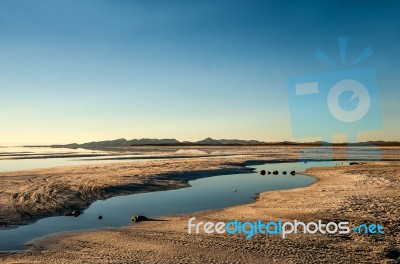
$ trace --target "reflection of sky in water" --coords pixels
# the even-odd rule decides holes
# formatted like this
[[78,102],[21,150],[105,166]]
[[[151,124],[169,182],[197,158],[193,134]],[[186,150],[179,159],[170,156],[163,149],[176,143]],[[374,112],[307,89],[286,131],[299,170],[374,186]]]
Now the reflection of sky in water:
[[4,147],[0,149],[0,172],[7,171],[13,171],[30,169],[45,168],[61,166],[80,165],[90,163],[100,163],[100,161],[92,161],[82,162],[82,161],[72,157],[55,158],[21,159],[9,159],[22,155],[30,157],[46,155],[70,155],[93,154],[104,154],[109,152],[100,151],[94,150],[80,149],[57,148],[40,147]]
[[[0,160],[0,172],[9,171],[25,170],[29,169],[48,168],[62,166],[69,166],[89,164],[104,163],[112,163],[125,162],[120,160],[101,160],[89,159],[67,158],[52,158],[50,159],[32,159],[10,160]],[[136,159],[135,161],[140,161],[140,159]],[[114,156],[117,157],[119,156]]]
[[[307,167],[324,166],[333,166],[342,162],[309,162],[307,163],[284,163],[253,166],[258,171],[262,169],[269,171],[278,170],[280,175],[261,175],[257,173],[237,174],[212,177],[189,181],[192,187],[174,190],[154,192],[115,197],[105,200],[94,202],[80,217],[51,217],[40,220],[36,223],[9,230],[0,231],[0,250],[21,249],[23,243],[39,237],[58,232],[109,227],[121,227],[129,224],[131,216],[138,214],[142,214],[148,217],[188,213],[198,211],[227,207],[251,202],[255,194],[259,192],[294,188],[308,185],[313,182],[314,178],[298,174],[294,176],[288,174],[284,176],[281,172],[285,169],[289,174],[291,170],[304,171]],[[98,215],[103,215],[103,220],[97,220]],[[238,192],[233,192],[234,187]]]
[[17,146],[15,147],[4,147],[0,148],[0,153],[8,152],[19,153],[43,154],[64,153],[78,153],[76,154],[83,153],[99,153],[103,151],[97,151],[80,148],[75,149],[67,148],[61,148],[41,147],[25,147]]

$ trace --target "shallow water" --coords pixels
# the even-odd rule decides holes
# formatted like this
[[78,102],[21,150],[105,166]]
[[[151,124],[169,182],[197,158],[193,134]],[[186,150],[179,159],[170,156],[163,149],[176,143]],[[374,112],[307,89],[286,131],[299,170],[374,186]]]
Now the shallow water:
[[[125,226],[131,224],[130,220],[131,216],[139,214],[151,217],[180,214],[227,207],[252,202],[255,194],[260,192],[295,188],[309,185],[316,180],[312,177],[298,174],[294,176],[289,174],[283,175],[282,171],[303,171],[308,167],[331,166],[338,166],[342,162],[328,162],[320,161],[318,162],[275,163],[253,166],[258,172],[262,169],[269,171],[277,170],[281,173],[277,175],[261,175],[257,173],[234,174],[197,179],[189,182],[191,187],[173,190],[144,193],[115,197],[105,200],[96,201],[79,217],[69,217],[61,216],[44,218],[32,224],[8,230],[0,230],[0,250],[19,250],[27,248],[24,244],[34,239],[60,232]],[[103,216],[102,220],[97,219],[99,215]]]
[[[122,154],[117,152],[82,149],[82,148],[75,149],[61,148],[39,147],[2,147],[0,150],[0,172],[6,172],[33,169],[51,168],[55,167],[106,163],[115,163],[127,161],[132,162],[146,160],[150,158],[157,160],[157,159],[143,153],[139,154]],[[79,157],[79,155],[87,155],[87,157]]]
[[[97,151],[82,149],[54,148],[46,147],[2,147],[0,150],[0,172],[13,171],[42,168],[47,168],[59,166],[63,166],[80,165],[89,163],[91,162],[82,162],[83,159],[75,157],[66,157],[54,158],[54,156],[69,155],[103,155],[107,152],[101,151]],[[38,157],[48,157],[46,158],[36,158]]]

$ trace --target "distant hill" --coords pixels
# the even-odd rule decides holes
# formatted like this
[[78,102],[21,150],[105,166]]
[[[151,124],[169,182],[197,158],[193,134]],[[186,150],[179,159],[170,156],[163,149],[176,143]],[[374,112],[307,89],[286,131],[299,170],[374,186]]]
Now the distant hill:
[[178,144],[181,142],[175,139],[155,139],[143,138],[141,139],[135,139],[127,141],[127,144],[130,145],[145,145],[170,144]]
[[177,144],[181,143],[178,140],[174,139],[151,139],[147,138],[127,140],[123,138],[119,139],[102,141],[96,141],[79,144],[76,143],[63,145],[52,145],[52,147],[58,147],[62,146],[69,147],[112,147],[125,146],[146,145],[170,145]]
[[248,140],[228,139],[220,139],[216,140],[209,137],[208,138],[193,143],[191,144],[206,145],[253,145],[266,144],[266,142],[256,141],[258,140]]
[[[209,137],[202,140],[194,142],[186,141],[181,142],[175,139],[153,139],[147,138],[127,140],[123,138],[112,140],[100,141],[96,141],[79,144],[76,143],[63,145],[51,145],[51,147],[65,147],[76,148],[81,147],[85,148],[108,147],[140,146],[150,145],[183,146],[219,146],[251,145],[308,145],[315,146],[328,145],[332,143],[320,141],[300,143],[287,141],[279,142],[265,142],[254,140],[225,139],[213,139]],[[334,143],[333,146],[344,146],[348,145],[355,146],[400,146],[400,142],[396,142],[392,141],[388,142],[384,141],[367,141],[369,142],[347,143]]]
[[215,140],[209,137],[207,138],[206,139],[195,142],[196,143],[200,145],[222,145],[223,143],[218,140]]
[[95,141],[82,144],[78,145],[80,146],[89,147],[100,147],[117,146],[127,146],[127,140],[123,138],[120,139],[104,141]]
[[263,142],[255,140],[247,140],[229,139],[221,139],[217,141],[221,142],[222,144],[239,145],[250,145],[265,144],[265,142]]

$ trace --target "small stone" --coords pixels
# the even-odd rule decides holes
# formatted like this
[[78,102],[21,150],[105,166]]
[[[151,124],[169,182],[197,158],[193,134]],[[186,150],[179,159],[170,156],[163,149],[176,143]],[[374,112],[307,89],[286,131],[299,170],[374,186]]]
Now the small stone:
[[133,216],[131,219],[132,222],[137,222],[146,221],[150,220],[148,218],[142,215],[136,215],[138,216]]

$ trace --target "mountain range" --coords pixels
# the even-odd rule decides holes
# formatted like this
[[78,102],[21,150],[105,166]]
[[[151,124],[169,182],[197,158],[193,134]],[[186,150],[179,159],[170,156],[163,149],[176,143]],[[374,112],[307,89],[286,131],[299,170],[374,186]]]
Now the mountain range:
[[[147,138],[127,140],[128,139],[123,138],[112,140],[98,141],[94,141],[81,144],[75,143],[63,145],[51,145],[51,147],[70,147],[74,148],[81,147],[113,147],[136,146],[154,145],[187,146],[194,146],[201,145],[210,146],[227,145],[225,146],[234,145],[302,145],[323,145],[331,143],[320,141],[302,143],[289,141],[277,142],[266,142],[255,140],[224,139],[213,139],[209,137],[202,140],[193,142],[189,141],[180,141],[176,139],[153,139]],[[385,146],[399,146],[400,142],[374,141],[367,141],[369,142],[347,143],[336,143],[332,144],[336,146],[348,145],[346,144],[353,145],[362,146],[366,145]]]

